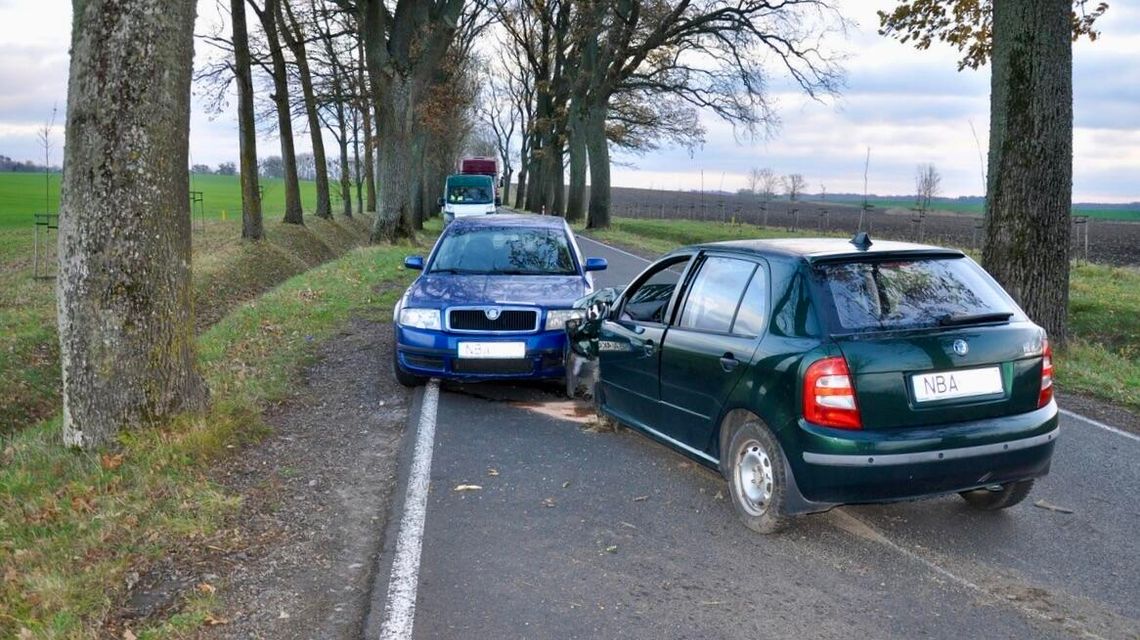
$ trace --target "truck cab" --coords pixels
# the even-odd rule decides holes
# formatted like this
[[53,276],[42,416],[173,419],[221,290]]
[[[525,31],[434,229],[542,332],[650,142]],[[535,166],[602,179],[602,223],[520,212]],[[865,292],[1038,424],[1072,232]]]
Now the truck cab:
[[497,211],[494,180],[491,176],[483,175],[471,175],[457,174],[446,177],[443,197],[438,201],[442,210],[445,225],[459,217],[493,214]]

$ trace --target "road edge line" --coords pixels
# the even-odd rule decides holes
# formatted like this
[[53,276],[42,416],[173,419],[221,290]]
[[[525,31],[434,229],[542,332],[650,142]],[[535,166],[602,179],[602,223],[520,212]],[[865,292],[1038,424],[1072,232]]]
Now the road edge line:
[[[1140,436],[1111,425],[1097,421],[1067,409],[1059,408],[1059,412],[1064,415],[1080,420],[1092,425],[1135,441],[1140,442]],[[653,261],[614,246],[585,236],[578,235],[578,237],[603,246],[622,254],[648,263]]]
[[1086,423],[1135,441],[1140,443],[1140,436],[1126,431],[1117,427],[1086,417],[1073,411],[1062,408],[1058,408],[1059,413],[1082,421]]
[[435,431],[439,400],[439,381],[433,378],[426,385],[420,409],[416,441],[393,562],[390,574],[385,607],[385,615],[380,634],[381,640],[403,640],[412,638],[420,562]]

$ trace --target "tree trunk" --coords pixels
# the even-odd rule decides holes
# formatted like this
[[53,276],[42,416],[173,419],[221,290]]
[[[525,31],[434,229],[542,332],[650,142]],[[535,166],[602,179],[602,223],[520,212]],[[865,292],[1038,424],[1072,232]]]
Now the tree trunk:
[[139,0],[129,3],[108,0],[74,2],[63,186],[59,234],[58,316],[63,384],[63,438],[65,445],[91,448],[112,441],[120,427],[136,428],[183,411],[205,408],[209,393],[195,366],[195,345],[191,298],[191,237],[188,172],[188,141],[195,1]]
[[372,117],[368,99],[369,91],[364,71],[365,67],[363,41],[361,37],[358,49],[359,67],[358,84],[360,95],[359,101],[362,119],[364,142],[364,162],[363,171],[366,194],[363,211],[371,213],[376,211],[376,186],[374,172],[375,168],[374,161],[373,147],[375,143],[373,137]]
[[609,150],[605,129],[605,123],[607,116],[607,107],[603,105],[590,109],[586,122],[586,137],[590,174],[589,205],[586,228],[591,229],[602,229],[610,226],[611,183]]
[[411,210],[411,228],[415,230],[422,230],[426,214],[426,202],[424,197],[423,182],[425,170],[425,158],[428,135],[417,127],[412,136],[413,144],[411,158],[414,166],[418,168],[414,181],[410,186],[411,191],[409,195]]
[[990,138],[986,214],[986,241],[983,253],[984,266],[1039,325],[1045,327],[1054,343],[1065,344],[1068,299],[1072,168],[1072,58],[1070,13],[1072,5],[1068,0],[1005,0],[994,3]]
[[265,0],[264,8],[258,14],[268,43],[273,67],[274,93],[273,97],[278,117],[278,133],[281,146],[285,193],[285,210],[283,222],[287,223],[303,225],[303,214],[294,146],[287,73],[278,33],[276,17],[278,0]]
[[581,222],[585,218],[586,194],[587,156],[584,119],[578,115],[578,106],[574,104],[568,128],[569,160],[570,166],[569,191],[566,213],[566,221],[573,223]]
[[259,187],[256,138],[257,137],[247,23],[244,8],[245,0],[231,0],[231,8],[235,65],[235,77],[238,93],[239,142],[240,150],[240,177],[242,192],[242,239],[259,240],[263,238],[262,208]]
[[514,203],[514,208],[520,210],[524,209],[526,190],[527,192],[527,159],[524,153],[520,163],[520,168],[518,176],[518,183],[516,187]]
[[397,75],[390,80],[379,94],[385,104],[377,107],[380,114],[379,161],[378,210],[371,233],[371,240],[375,242],[384,241],[393,242],[402,238],[412,237],[412,190],[418,185],[417,169],[414,165],[415,121],[412,83],[406,79]]
[[338,102],[337,108],[338,128],[339,133],[338,142],[340,154],[340,187],[343,204],[343,214],[347,217],[352,217],[352,199],[350,169],[348,155],[348,139],[345,109],[343,103]]
[[565,216],[565,171],[563,143],[566,136],[559,133],[556,138],[549,181],[552,194],[550,201],[550,213],[559,216]]
[[[327,164],[320,120],[317,113],[317,106],[304,39],[304,34],[288,3],[291,0],[281,0],[278,15],[283,36],[293,55],[297,68],[302,90],[303,104],[309,128],[315,168],[316,205],[315,216],[327,219],[332,218]],[[280,11],[280,6],[284,6],[284,12]]]

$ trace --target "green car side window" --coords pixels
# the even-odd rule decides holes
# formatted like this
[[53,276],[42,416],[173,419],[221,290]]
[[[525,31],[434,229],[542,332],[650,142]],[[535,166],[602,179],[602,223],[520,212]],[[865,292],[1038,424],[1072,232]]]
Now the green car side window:
[[732,333],[739,335],[752,336],[760,336],[764,330],[767,311],[767,305],[768,287],[766,274],[763,267],[757,267],[747,288],[736,315],[732,328]]
[[715,256],[705,259],[691,287],[679,324],[681,328],[723,333],[730,332],[741,299],[756,267],[755,263],[729,258]]

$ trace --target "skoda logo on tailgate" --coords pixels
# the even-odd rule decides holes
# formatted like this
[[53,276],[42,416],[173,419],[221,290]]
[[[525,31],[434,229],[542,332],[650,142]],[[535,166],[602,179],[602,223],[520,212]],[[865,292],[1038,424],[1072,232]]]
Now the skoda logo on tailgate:
[[501,310],[495,307],[489,307],[484,310],[484,313],[487,319],[491,321],[497,320],[500,316]]
[[959,356],[965,356],[969,351],[969,347],[967,341],[960,339],[956,339],[953,344],[953,349],[955,353]]

